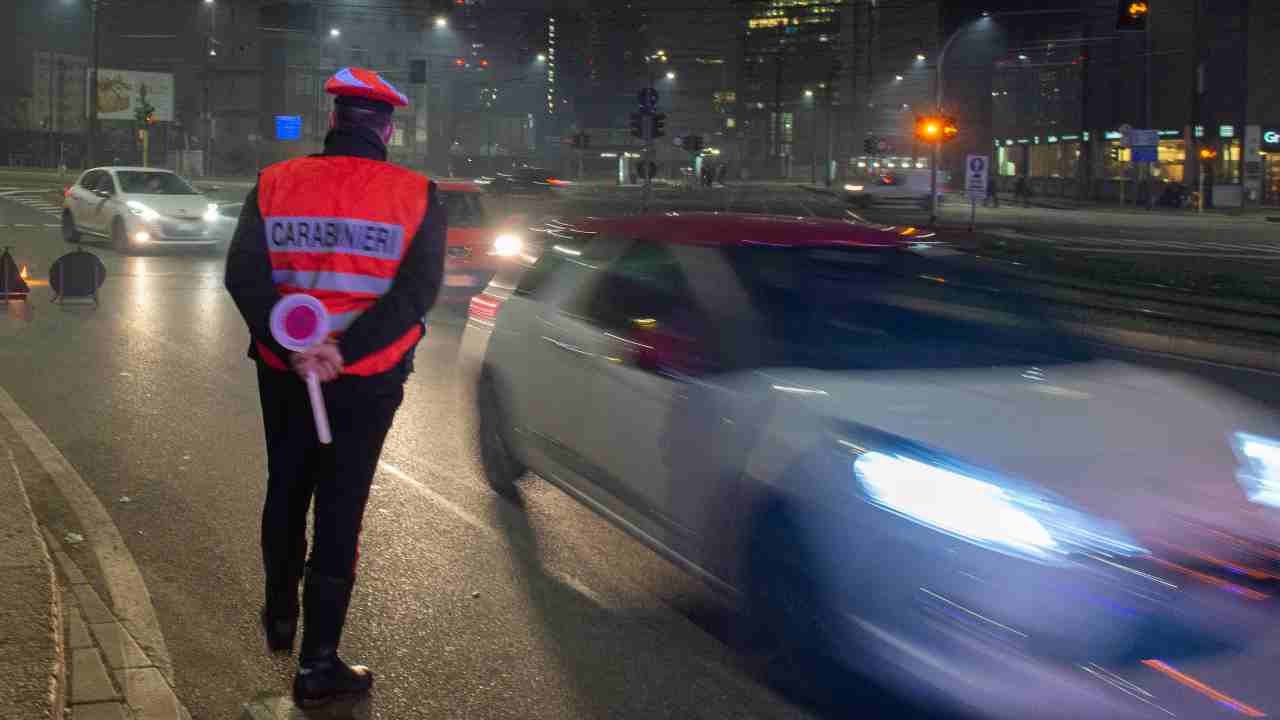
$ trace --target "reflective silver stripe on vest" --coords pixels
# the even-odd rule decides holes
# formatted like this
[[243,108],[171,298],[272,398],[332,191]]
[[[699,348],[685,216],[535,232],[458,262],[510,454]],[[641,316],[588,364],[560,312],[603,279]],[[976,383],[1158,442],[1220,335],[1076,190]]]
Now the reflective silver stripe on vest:
[[396,224],[349,218],[296,216],[292,217],[268,216],[265,221],[268,250],[273,253],[338,253],[392,260],[400,259],[405,233],[404,227]]
[[381,295],[388,291],[392,283],[392,278],[382,278],[359,274],[323,271],[283,270],[272,270],[272,281],[278,286],[282,285],[305,290],[320,290]]
[[353,322],[364,313],[361,311],[351,311],[344,313],[334,313],[329,315],[329,333],[342,332],[348,329]]

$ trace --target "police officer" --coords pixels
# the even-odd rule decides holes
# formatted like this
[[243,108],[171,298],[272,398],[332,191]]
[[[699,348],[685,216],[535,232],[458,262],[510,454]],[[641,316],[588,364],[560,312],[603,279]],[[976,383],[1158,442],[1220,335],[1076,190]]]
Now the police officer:
[[[386,161],[393,107],[407,106],[407,98],[373,71],[347,67],[327,81],[325,91],[336,96],[323,153],[266,167],[246,199],[227,259],[226,284],[252,335],[249,354],[256,362],[268,457],[268,487],[263,510],[261,538],[265,576],[265,602],[260,617],[270,651],[291,653],[299,614],[298,585],[303,581],[303,636],[293,692],[298,705],[317,705],[339,695],[367,692],[374,676],[366,667],[346,665],[337,652],[354,582],[361,521],[384,439],[403,396],[403,383],[411,371],[414,348],[426,332],[422,320],[436,299],[443,271],[447,220],[432,181]],[[323,302],[330,314],[329,341],[310,350],[291,354],[271,338],[269,312],[283,294],[308,292]],[[332,444],[318,443],[303,379],[309,371],[319,375],[332,429]],[[313,547],[307,559],[306,517],[314,497]]]

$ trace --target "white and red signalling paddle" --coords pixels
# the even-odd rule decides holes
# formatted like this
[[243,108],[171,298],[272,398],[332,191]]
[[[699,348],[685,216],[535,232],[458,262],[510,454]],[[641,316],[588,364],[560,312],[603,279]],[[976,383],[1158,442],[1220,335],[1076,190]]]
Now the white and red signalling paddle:
[[[296,293],[285,296],[274,305],[270,317],[270,326],[273,337],[283,347],[294,352],[302,352],[323,342],[328,334],[329,327],[328,312],[322,303],[315,297],[304,293]],[[326,410],[318,376],[312,371],[305,377],[318,438],[321,444],[331,444],[332,438]]]

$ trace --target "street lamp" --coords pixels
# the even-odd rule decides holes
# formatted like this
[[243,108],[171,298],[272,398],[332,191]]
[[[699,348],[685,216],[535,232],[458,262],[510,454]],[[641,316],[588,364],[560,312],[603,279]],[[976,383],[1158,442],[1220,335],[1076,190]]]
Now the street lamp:
[[676,77],[676,73],[672,71],[668,71],[665,75],[666,80],[674,80]]
[[904,80],[904,76],[903,76],[899,74],[894,76],[895,81],[899,82]]
[[811,98],[815,95],[812,89],[805,89],[804,92],[804,96],[807,98]]
[[916,53],[915,59],[920,62],[923,62],[927,60],[927,56],[923,53]]
[[536,57],[537,61],[540,62],[546,62],[547,58],[546,54],[542,53],[538,53]]
[[331,27],[329,31],[329,36],[333,38],[337,38],[341,35],[341,31],[335,27]]
[[443,29],[448,27],[448,19],[444,16],[437,16],[434,21],[434,26],[439,29]]

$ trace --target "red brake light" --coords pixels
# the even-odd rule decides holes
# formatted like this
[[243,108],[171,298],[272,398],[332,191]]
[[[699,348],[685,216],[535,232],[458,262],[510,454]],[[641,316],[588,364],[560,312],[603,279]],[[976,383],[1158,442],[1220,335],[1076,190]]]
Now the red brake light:
[[566,181],[555,178],[548,178],[546,182],[551,185],[556,186],[560,186],[566,185],[570,184]]
[[504,299],[487,293],[483,292],[472,297],[469,303],[468,312],[469,319],[478,321],[485,324],[493,325]]

